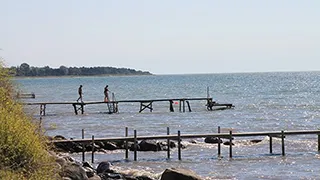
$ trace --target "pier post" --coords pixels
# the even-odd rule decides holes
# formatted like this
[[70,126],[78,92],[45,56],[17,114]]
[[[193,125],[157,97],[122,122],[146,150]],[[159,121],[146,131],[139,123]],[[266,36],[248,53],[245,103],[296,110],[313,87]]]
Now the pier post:
[[[125,159],[128,159],[128,140],[126,140],[125,143]],[[125,127],[125,137],[128,137],[128,127]]]
[[318,152],[320,152],[320,134],[318,134]]
[[188,108],[189,112],[192,112],[191,107],[189,101],[186,101]]
[[134,161],[137,161],[137,145],[138,147],[137,140],[137,132],[138,131],[134,130]]
[[81,114],[84,114],[84,105],[85,104],[81,103]]
[[94,162],[94,149],[95,151],[94,146],[94,135],[92,135],[92,165]]
[[[168,136],[167,141],[167,158],[170,159],[170,140]],[[167,135],[170,135],[170,130],[168,126],[167,129]]]
[[[85,162],[85,146],[83,141],[82,146],[82,161]],[[84,129],[82,129],[82,139],[84,139]]]
[[230,131],[230,139],[229,143],[230,141],[229,152],[229,157],[232,158],[232,137],[233,139],[232,135],[232,131]]
[[[221,142],[220,144],[221,139],[222,138],[218,137],[218,157],[222,156],[221,155]],[[221,130],[219,125],[218,128],[218,134],[220,134]]]
[[41,104],[40,107],[40,116],[45,116],[46,114],[45,110],[46,112],[46,104]]
[[185,100],[183,100],[183,112],[185,112]]
[[284,137],[284,132],[282,129],[281,133],[282,147],[282,156],[285,156],[285,148],[284,139],[285,135]]
[[181,160],[181,138],[180,131],[178,131],[178,160]]
[[272,144],[272,137],[273,136],[269,135],[269,151],[271,155],[273,153]]
[[72,104],[74,108],[75,115],[78,115],[77,108],[75,103]]
[[173,104],[173,100],[169,100],[170,106],[169,108],[170,112],[174,112]]

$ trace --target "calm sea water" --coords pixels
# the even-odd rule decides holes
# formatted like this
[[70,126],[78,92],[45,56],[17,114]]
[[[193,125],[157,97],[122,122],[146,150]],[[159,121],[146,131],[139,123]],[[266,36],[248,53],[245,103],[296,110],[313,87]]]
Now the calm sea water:
[[[169,112],[169,102],[155,102],[153,113],[146,111],[139,113],[139,103],[119,103],[119,114],[107,114],[107,106],[103,104],[87,106],[83,115],[74,115],[72,105],[47,105],[47,115],[43,119],[43,125],[48,135],[62,135],[68,138],[81,138],[81,129],[85,129],[85,138],[96,137],[115,137],[124,136],[125,127],[129,127],[129,134],[133,135],[133,130],[137,130],[138,135],[157,135],[166,134],[166,127],[170,127],[171,133],[176,133],[179,129],[182,133],[216,133],[218,125],[223,129],[232,129],[237,132],[275,131],[288,130],[315,130],[319,128],[320,110],[320,72],[287,72],[285,73],[246,73],[224,74],[178,75],[137,76],[123,77],[61,77],[39,78],[21,78],[15,80],[19,88],[24,92],[32,92],[36,93],[36,99],[26,99],[27,102],[65,102],[74,101],[78,98],[77,89],[79,85],[83,84],[84,101],[102,101],[104,97],[103,89],[107,83],[111,92],[115,94],[116,100],[172,98],[207,97],[207,87],[209,87],[210,96],[220,103],[233,103],[236,108],[220,111],[206,111],[205,101],[190,101],[192,112],[182,113],[178,111],[179,106],[175,104],[175,112]],[[229,147],[222,146],[222,159],[217,158],[217,145],[205,144],[203,139],[195,139],[197,144],[188,143],[185,139],[183,143],[188,147],[182,151],[182,161],[178,160],[176,148],[171,153],[172,160],[166,160],[166,152],[138,152],[138,161],[134,162],[132,153],[129,162],[124,161],[124,151],[120,150],[96,155],[95,163],[107,160],[120,168],[150,172],[156,176],[169,167],[179,167],[191,169],[206,179],[320,179],[320,157],[317,151],[317,135],[306,135],[304,136],[288,136],[285,141],[286,149],[286,157],[281,157],[281,140],[274,139],[273,154],[269,155],[269,139],[265,137],[235,138],[232,159],[228,157]],[[39,119],[39,106],[29,106],[25,109]],[[252,139],[261,139],[262,143],[252,144],[248,142]],[[74,155],[77,159],[81,160],[80,155]],[[87,154],[87,160],[90,160],[90,154]]]

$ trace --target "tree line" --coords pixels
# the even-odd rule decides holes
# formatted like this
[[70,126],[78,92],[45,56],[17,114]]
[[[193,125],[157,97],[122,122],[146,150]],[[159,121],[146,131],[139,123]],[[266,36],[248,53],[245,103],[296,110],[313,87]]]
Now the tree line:
[[15,76],[83,76],[104,75],[151,75],[151,73],[150,72],[137,70],[126,68],[104,67],[71,67],[61,66],[58,68],[52,68],[48,66],[42,67],[33,67],[26,63],[23,63],[19,66],[15,67],[11,67],[9,68],[11,73]]

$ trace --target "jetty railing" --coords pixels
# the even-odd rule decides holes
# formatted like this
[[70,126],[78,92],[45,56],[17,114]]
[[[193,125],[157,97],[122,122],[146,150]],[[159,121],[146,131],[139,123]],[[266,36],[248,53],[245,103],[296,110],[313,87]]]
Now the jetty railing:
[[[82,143],[84,148],[84,144],[90,144],[94,145],[95,142],[104,142],[125,141],[125,159],[129,159],[129,153],[128,142],[133,140],[134,146],[134,153],[134,161],[137,161],[137,152],[138,140],[158,140],[162,139],[167,140],[167,158],[170,159],[170,140],[178,140],[178,159],[180,160],[182,159],[181,148],[181,143],[182,139],[202,138],[211,137],[215,137],[219,139],[217,143],[218,145],[218,151],[217,153],[218,157],[221,157],[221,144],[220,139],[229,139],[229,158],[233,158],[233,145],[232,141],[237,137],[269,136],[269,153],[273,154],[273,143],[272,139],[276,137],[277,138],[281,138],[281,144],[282,156],[285,156],[285,136],[302,135],[317,135],[317,139],[318,145],[317,151],[320,152],[320,130],[309,130],[281,131],[252,132],[235,133],[231,131],[228,133],[220,133],[220,127],[218,127],[218,133],[196,134],[183,134],[179,131],[175,134],[170,134],[169,126],[167,129],[167,135],[140,136],[137,135],[136,129],[133,136],[128,136],[128,129],[126,126],[125,131],[125,137],[119,137],[97,138],[93,137],[89,139],[84,139],[84,130],[82,130],[82,139],[62,140],[52,140],[51,143]],[[94,148],[92,148],[92,163],[94,163]],[[85,162],[85,151],[83,147],[82,157]]]

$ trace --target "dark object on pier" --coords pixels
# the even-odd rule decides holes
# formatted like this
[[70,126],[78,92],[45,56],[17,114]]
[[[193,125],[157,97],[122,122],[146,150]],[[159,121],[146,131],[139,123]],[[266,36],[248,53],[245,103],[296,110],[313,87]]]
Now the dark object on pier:
[[[206,105],[208,110],[212,111],[213,110],[222,110],[229,109],[235,106],[232,104],[227,103],[221,104],[214,101],[211,100],[213,99],[208,99],[207,103]],[[213,107],[217,107],[218,108],[213,108]]]
[[35,96],[35,93],[20,93],[18,92],[16,96],[18,98],[24,99],[27,98],[33,98],[34,100]]

